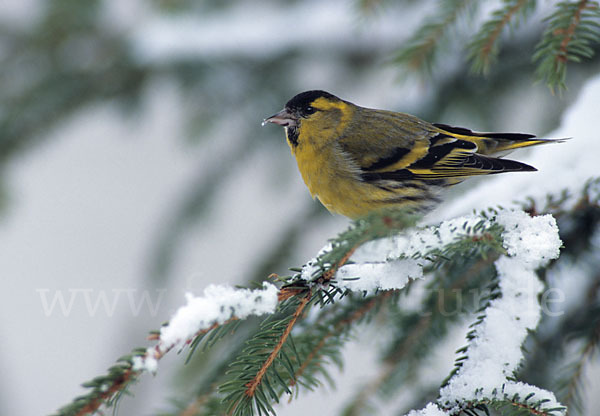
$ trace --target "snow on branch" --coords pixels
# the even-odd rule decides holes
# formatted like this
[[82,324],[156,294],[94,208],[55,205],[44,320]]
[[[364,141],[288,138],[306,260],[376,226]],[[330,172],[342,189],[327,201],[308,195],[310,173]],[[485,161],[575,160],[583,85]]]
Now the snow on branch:
[[[354,291],[374,292],[378,290],[402,289],[410,279],[423,278],[423,268],[432,262],[427,258],[433,253],[442,251],[446,246],[465,238],[471,238],[489,233],[495,224],[482,214],[472,214],[445,221],[437,226],[431,226],[420,229],[412,229],[408,232],[370,241],[362,245],[355,251],[350,259],[352,263],[344,265],[337,270],[335,283],[339,288]],[[310,261],[303,267],[301,277],[308,281],[313,280],[313,276],[318,276],[322,267],[327,267],[327,264],[323,265],[320,258],[325,256],[332,249],[332,245],[328,244],[320,251],[318,256]]]
[[[537,278],[535,271],[558,256],[561,245],[555,220],[551,215],[532,217],[520,210],[492,211],[493,215],[473,214],[446,221],[437,226],[405,230],[401,233],[364,242],[366,228],[346,232],[323,248],[317,257],[308,262],[297,276],[305,285],[301,292],[306,306],[314,293],[324,287],[334,286],[340,294],[348,290],[374,293],[379,290],[402,289],[411,279],[423,278],[425,270],[452,248],[461,244],[479,242],[491,245],[500,256],[496,261],[498,295],[489,302],[468,336],[469,342],[450,380],[441,388],[438,400],[419,411],[413,411],[409,415],[451,415],[480,406],[507,403],[546,415],[564,414],[564,407],[559,404],[552,393],[514,380],[514,374],[523,357],[521,349],[529,330],[534,330],[540,319],[542,311],[537,297],[543,291],[543,284]],[[289,285],[281,289],[270,283],[264,283],[262,289],[255,290],[210,286],[200,298],[187,294],[187,303],[178,310],[168,324],[162,328],[155,347],[147,349],[145,354],[134,357],[132,370],[156,372],[158,359],[173,348],[181,348],[190,343],[198,336],[232,320],[241,320],[253,315],[274,314],[285,300],[297,292],[288,295]],[[303,311],[300,307],[286,326],[286,337]],[[253,397],[254,389],[249,395],[246,388],[250,383],[242,383],[244,397]],[[334,251],[343,261],[328,261]],[[262,378],[256,377],[255,388],[259,388]],[[332,280],[323,280],[325,273],[331,273]],[[276,344],[281,348],[286,338]],[[270,364],[264,369],[260,374],[265,375]],[[352,227],[366,227],[360,224]]]
[[538,414],[565,414],[566,410],[556,399],[553,393],[525,383],[514,381],[514,374],[523,357],[521,349],[529,330],[536,328],[541,316],[541,307],[537,298],[544,288],[534,271],[558,256],[561,243],[554,218],[549,215],[531,217],[520,211],[505,211],[498,214],[497,221],[504,229],[502,236],[507,255],[502,256],[495,262],[500,295],[490,302],[484,312],[484,317],[475,324],[475,328],[469,335],[470,340],[466,350],[466,358],[460,362],[458,370],[441,390],[436,405],[430,403],[422,411],[410,412],[409,416],[426,415],[450,415],[478,405],[505,402],[534,411]]
[[210,285],[204,291],[204,295],[196,297],[189,293],[186,294],[187,304],[179,308],[166,326],[161,328],[157,346],[148,349],[145,355],[133,357],[133,371],[143,370],[155,372],[157,368],[157,359],[173,348],[183,346],[202,331],[209,330],[215,326],[223,324],[232,319],[244,319],[252,315],[273,314],[277,306],[279,289],[271,283],[264,282],[262,289],[253,290],[247,289],[239,289],[218,285]]

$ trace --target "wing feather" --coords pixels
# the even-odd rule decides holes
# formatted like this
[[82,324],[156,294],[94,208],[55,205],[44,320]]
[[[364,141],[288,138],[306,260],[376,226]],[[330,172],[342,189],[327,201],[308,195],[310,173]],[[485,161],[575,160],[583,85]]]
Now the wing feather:
[[[363,181],[379,185],[387,181],[413,183],[420,181],[439,184],[445,180],[447,184],[459,182],[465,177],[516,171],[532,171],[537,170],[526,164],[516,161],[491,157],[489,154],[546,142],[528,134],[512,133],[476,133],[466,129],[439,124],[430,124],[407,114],[361,109],[360,125],[353,125],[347,130],[354,133],[350,136],[346,135],[340,138],[340,144],[343,150],[356,165]],[[380,137],[373,137],[373,132],[377,132]],[[382,124],[387,127],[382,134]],[[459,181],[450,181],[457,177]]]

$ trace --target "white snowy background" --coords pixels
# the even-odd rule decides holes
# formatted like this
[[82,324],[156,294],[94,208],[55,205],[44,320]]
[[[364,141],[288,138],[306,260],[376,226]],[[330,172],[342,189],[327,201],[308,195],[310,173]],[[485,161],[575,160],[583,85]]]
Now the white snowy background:
[[[0,306],[0,415],[47,415],[82,392],[81,383],[103,373],[115,360],[133,347],[149,345],[145,340],[148,331],[159,327],[184,301],[185,291],[200,293],[211,283],[234,284],[244,281],[244,272],[273,242],[280,226],[292,220],[312,204],[283,139],[274,153],[260,153],[234,169],[239,173],[217,193],[211,221],[202,223],[188,233],[183,252],[177,258],[173,274],[177,278],[158,290],[147,285],[147,258],[162,223],[203,166],[218,161],[218,153],[235,145],[235,132],[243,127],[233,117],[199,147],[189,147],[181,139],[181,114],[185,105],[177,88],[167,80],[156,80],[146,89],[141,110],[136,117],[126,117],[110,102],[86,108],[46,134],[52,139],[14,161],[8,172],[10,204],[0,223],[0,270],[3,285]],[[106,2],[107,21],[128,33],[140,60],[159,61],[176,54],[217,56],[231,50],[244,50],[251,54],[266,54],[292,43],[317,42],[320,46],[350,42],[395,42],[411,28],[397,28],[392,18],[381,17],[375,29],[362,30],[350,2],[299,2],[294,11],[296,30],[289,30],[287,15],[270,3],[241,4],[239,11],[223,20],[172,20],[156,15],[140,0]],[[560,127],[550,136],[575,138],[561,145],[545,146],[514,154],[539,168],[537,173],[500,176],[478,183],[482,193],[457,198],[432,218],[445,218],[470,212],[474,208],[521,199],[534,189],[558,189],[580,183],[593,173],[600,174],[597,162],[600,146],[597,130],[600,101],[600,75],[588,81],[563,118]],[[345,351],[348,361],[334,399],[325,390],[302,395],[298,401],[279,407],[280,415],[298,415],[316,411],[323,415],[338,411],[356,386],[376,373],[372,340],[353,343]],[[408,111],[429,93],[425,85],[397,83],[394,67],[383,65],[353,90],[335,92],[362,105]],[[183,362],[182,356],[166,356],[156,377],[146,375],[132,390],[136,397],[124,397],[119,411],[124,415],[146,415],[168,407],[172,374]],[[528,92],[514,92],[497,116],[506,130],[544,133],[535,110],[546,100],[555,100],[539,85]],[[348,220],[333,216],[311,228],[297,255],[295,266],[312,257],[328,238],[344,228]],[[335,70],[312,63],[295,74],[299,89],[324,88],[335,78]],[[22,23],[34,17],[39,9],[39,1],[6,0],[0,3],[0,18]],[[464,342],[464,334],[456,334],[455,344],[444,346],[432,360],[433,368],[447,374],[454,362],[453,350]],[[599,381],[591,379],[589,409],[598,408]],[[469,123],[468,114],[449,114],[442,122],[458,124]],[[280,108],[256,108],[256,124]],[[272,157],[286,157],[285,163],[272,164]],[[432,379],[441,374],[432,369]]]

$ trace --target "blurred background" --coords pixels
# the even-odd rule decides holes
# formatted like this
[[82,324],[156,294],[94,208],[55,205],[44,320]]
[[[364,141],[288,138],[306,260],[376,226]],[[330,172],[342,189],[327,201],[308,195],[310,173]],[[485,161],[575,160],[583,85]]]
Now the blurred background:
[[[79,384],[104,372],[118,356],[146,343],[146,334],[167,320],[189,291],[198,294],[210,283],[240,284],[263,279],[270,273],[287,274],[287,267],[303,265],[329,238],[346,227],[348,220],[328,214],[306,191],[280,128],[261,125],[262,119],[280,110],[291,96],[308,89],[323,89],[360,105],[412,113],[424,119],[486,131],[522,131],[543,136],[557,127],[560,119],[589,77],[599,72],[597,58],[569,68],[568,89],[559,99],[542,83],[535,83],[531,53],[544,27],[535,16],[508,36],[499,60],[486,77],[472,75],[463,53],[450,42],[429,76],[415,75],[393,60],[396,53],[426,17],[439,7],[439,1],[380,1],[109,0],[5,0],[0,3],[0,271],[3,285],[0,306],[0,415],[48,415],[83,391]],[[120,415],[156,414],[187,388],[179,376],[182,357],[166,356],[156,377],[146,376],[120,404]],[[489,1],[445,36],[452,40],[467,36],[497,2]],[[338,387],[342,392],[355,374],[364,377],[372,363],[362,346],[350,345],[347,354],[361,354]],[[303,405],[280,408],[282,415],[305,414],[310,405],[333,411],[338,405],[319,400],[321,392],[303,399]],[[546,2],[534,14],[545,15],[551,6]]]

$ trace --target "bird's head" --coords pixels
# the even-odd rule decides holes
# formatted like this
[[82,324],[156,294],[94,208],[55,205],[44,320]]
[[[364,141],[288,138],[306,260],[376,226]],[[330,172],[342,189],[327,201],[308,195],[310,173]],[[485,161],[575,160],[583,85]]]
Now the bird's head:
[[351,104],[327,92],[319,90],[312,90],[298,94],[287,102],[284,109],[263,121],[263,125],[267,123],[273,123],[284,127],[291,146],[298,146],[299,135],[306,135],[314,140],[326,140],[338,133],[342,122],[350,117]]

